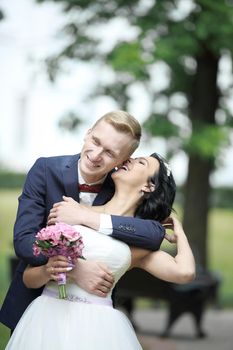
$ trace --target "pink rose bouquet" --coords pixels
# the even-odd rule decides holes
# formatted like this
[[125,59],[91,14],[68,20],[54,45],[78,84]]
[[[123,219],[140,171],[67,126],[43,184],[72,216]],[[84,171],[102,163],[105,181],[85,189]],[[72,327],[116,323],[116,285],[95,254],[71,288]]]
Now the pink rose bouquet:
[[[78,258],[83,258],[82,252],[84,245],[82,240],[82,236],[70,225],[63,223],[57,223],[54,225],[48,226],[40,230],[36,235],[36,240],[33,246],[33,252],[35,256],[42,254],[48,258],[54,256],[61,255],[67,257],[73,265]],[[58,286],[59,290],[59,298],[64,299],[67,297],[66,290],[66,273],[60,273],[59,276]]]

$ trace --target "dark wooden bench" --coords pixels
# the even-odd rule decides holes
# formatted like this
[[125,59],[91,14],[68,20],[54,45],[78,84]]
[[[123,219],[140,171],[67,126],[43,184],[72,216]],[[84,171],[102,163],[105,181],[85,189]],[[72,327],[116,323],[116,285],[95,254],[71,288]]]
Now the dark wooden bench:
[[203,337],[206,335],[202,327],[202,320],[206,305],[210,302],[217,304],[218,302],[218,292],[221,279],[218,274],[205,271],[199,271],[195,280],[190,283],[183,285],[181,285],[165,282],[154,277],[148,273],[139,269],[133,269],[125,274],[118,283],[115,289],[115,306],[125,308],[135,328],[137,328],[137,326],[132,318],[132,314],[134,309],[134,305],[135,299],[140,297],[149,298],[153,300],[164,300],[168,305],[168,314],[167,321],[161,336],[168,337],[170,334],[171,329],[175,322],[182,314],[187,312],[191,313],[194,318],[196,335],[198,337]]

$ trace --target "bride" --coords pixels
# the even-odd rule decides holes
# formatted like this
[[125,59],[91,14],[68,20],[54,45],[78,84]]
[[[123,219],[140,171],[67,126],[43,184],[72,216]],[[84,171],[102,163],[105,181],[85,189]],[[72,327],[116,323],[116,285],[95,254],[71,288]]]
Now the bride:
[[[90,294],[79,287],[74,281],[74,270],[78,267],[69,267],[67,258],[61,256],[57,256],[49,259],[46,265],[36,267],[28,266],[24,273],[24,283],[29,288],[37,288],[45,285],[43,293],[28,306],[7,345],[6,350],[66,350],[142,350],[132,326],[130,322],[122,312],[112,307],[111,292],[104,298]],[[111,176],[115,185],[115,193],[111,200],[104,205],[97,207],[85,208],[80,205],[80,215],[91,215],[94,210],[103,213],[130,216],[139,216],[145,219],[154,219],[162,222],[166,219],[173,231],[177,247],[177,255],[174,257],[161,250],[152,253],[146,250],[129,246],[122,242],[100,233],[83,225],[74,226],[82,234],[84,245],[83,255],[87,259],[97,259],[101,262],[107,264],[114,276],[115,281],[114,285],[127,270],[136,267],[142,268],[158,278],[171,282],[180,283],[187,283],[195,277],[195,264],[192,252],[185,234],[179,221],[174,218],[169,218],[175,195],[175,183],[171,172],[163,158],[155,153],[148,157],[131,158]],[[58,276],[59,272],[67,272],[68,282],[66,287],[68,296],[66,300],[58,298],[57,285]]]

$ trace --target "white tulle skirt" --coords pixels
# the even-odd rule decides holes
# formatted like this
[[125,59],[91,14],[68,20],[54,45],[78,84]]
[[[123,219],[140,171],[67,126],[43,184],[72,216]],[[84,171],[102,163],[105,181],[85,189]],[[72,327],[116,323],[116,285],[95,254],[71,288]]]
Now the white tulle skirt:
[[107,305],[89,304],[81,302],[57,299],[47,295],[42,295],[33,301],[26,310],[16,328],[6,348],[8,350],[142,350],[132,326],[127,317],[121,312]]

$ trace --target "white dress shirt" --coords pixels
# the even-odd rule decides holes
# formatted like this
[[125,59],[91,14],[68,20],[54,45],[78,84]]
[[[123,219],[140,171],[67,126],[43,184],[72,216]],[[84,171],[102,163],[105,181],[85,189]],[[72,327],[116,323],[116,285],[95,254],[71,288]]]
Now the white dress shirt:
[[[112,234],[113,229],[112,228],[112,224],[111,215],[105,214],[100,214],[100,221],[99,232],[108,235]],[[97,195],[97,193],[82,192],[79,193],[80,204],[83,204],[87,206],[92,206],[93,203]],[[97,182],[93,183],[87,183],[85,181],[82,176],[81,174],[79,162],[78,163],[78,164],[79,183],[82,184],[86,183],[86,185],[91,185],[102,184],[103,183],[106,177],[106,176]]]

